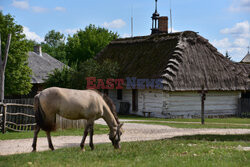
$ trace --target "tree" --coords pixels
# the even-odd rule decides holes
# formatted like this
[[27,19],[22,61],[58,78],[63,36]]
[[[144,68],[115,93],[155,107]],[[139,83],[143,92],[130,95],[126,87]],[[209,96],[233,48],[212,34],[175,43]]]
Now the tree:
[[56,69],[53,73],[49,75],[48,79],[46,80],[45,85],[47,87],[51,87],[55,86],[59,87],[77,89],[86,89],[86,77],[94,77],[102,79],[112,78],[116,78],[118,75],[118,69],[119,71],[118,63],[115,63],[109,60],[105,60],[103,63],[99,63],[95,60],[94,59],[90,59],[86,61],[82,63],[81,63],[79,72],[76,69],[76,65],[74,65],[74,68],[64,68],[61,70]]
[[73,69],[71,68],[65,67],[61,70],[55,69],[52,74],[50,74],[48,78],[45,82],[45,87],[55,87],[53,86],[65,88],[78,89],[84,89],[84,78],[80,73]]
[[1,81],[0,84],[1,88],[0,101],[3,102],[4,98],[4,89],[5,85],[4,87],[5,77],[5,71],[7,63],[8,57],[9,48],[11,40],[11,34],[8,35],[8,37],[7,42],[5,47],[4,56],[2,56],[1,41],[1,33],[0,35],[0,75],[1,73],[0,77]]
[[28,40],[26,39],[27,46],[29,51],[33,51],[34,50],[34,46],[40,45],[39,44],[39,43],[33,40]]
[[96,60],[92,59],[88,59],[87,61],[83,62],[80,66],[80,72],[85,74],[86,77],[94,77],[102,79],[105,79],[103,80],[110,78],[117,78],[118,76],[119,66],[117,62],[112,62],[111,60],[107,59],[102,62],[103,63],[98,63]]
[[87,83],[86,82],[86,77],[95,77],[98,79],[103,79],[105,83],[107,81],[105,80],[109,78],[114,79],[118,77],[119,67],[118,63],[116,62],[112,62],[112,61],[108,59],[103,61],[102,63],[98,63],[96,60],[92,59],[89,59],[82,63],[81,64],[79,68],[80,68],[80,73],[84,75],[85,76],[84,81],[84,87],[86,88]]
[[85,30],[80,30],[75,34],[71,37],[70,35],[67,40],[68,40],[66,48],[66,52],[68,61],[69,61],[69,65],[76,63],[78,65],[90,58],[92,58],[98,53],[105,47],[109,44],[109,42],[113,40],[118,38],[118,34],[108,30],[104,28],[96,27],[94,25],[90,25],[85,28]]
[[14,18],[9,14],[5,15],[4,16],[2,12],[0,12],[0,32],[2,40],[2,48],[6,48],[6,43],[8,36],[8,34],[12,34],[11,40],[11,44],[9,50],[8,58],[8,62],[6,66],[5,77],[5,94],[9,95],[14,94],[20,94],[20,95],[29,93],[32,86],[30,82],[31,70],[28,66],[28,56],[27,54],[28,50],[27,39],[26,41],[25,36],[23,33],[23,28],[21,25],[17,25],[14,21]]
[[64,63],[67,63],[66,57],[66,53],[65,48],[66,47],[65,42],[65,38],[64,34],[59,33],[61,32],[57,32],[54,30],[50,30],[45,36],[44,42],[41,44],[43,51],[60,61]]
[[48,32],[45,36],[45,41],[47,45],[48,43],[49,47],[56,48],[62,44],[66,43],[65,42],[65,38],[64,34],[59,33],[61,32],[57,32],[54,30],[52,30]]

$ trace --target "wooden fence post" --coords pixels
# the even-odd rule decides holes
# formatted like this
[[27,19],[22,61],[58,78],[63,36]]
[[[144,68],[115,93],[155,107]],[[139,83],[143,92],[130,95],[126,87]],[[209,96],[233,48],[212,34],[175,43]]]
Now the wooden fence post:
[[3,106],[3,111],[2,120],[3,118],[2,123],[2,133],[4,134],[5,133],[6,121],[6,116],[7,106],[3,104],[2,108]]
[[201,93],[201,124],[204,124],[205,120],[204,119],[205,115],[204,117],[205,114],[204,113],[204,104],[206,99],[206,95],[207,91],[204,90],[204,85],[201,86],[201,91],[198,92]]

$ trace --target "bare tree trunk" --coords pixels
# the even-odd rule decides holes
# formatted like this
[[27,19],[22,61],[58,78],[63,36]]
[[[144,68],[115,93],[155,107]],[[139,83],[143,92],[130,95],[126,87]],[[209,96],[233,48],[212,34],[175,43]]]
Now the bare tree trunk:
[[1,75],[0,73],[1,79],[1,83],[0,84],[1,88],[0,101],[1,102],[3,102],[4,98],[4,87],[5,75],[3,70],[0,66],[1,70],[0,71]]
[[1,42],[1,33],[0,35],[0,75],[1,79],[0,77],[1,81],[0,84],[1,88],[0,91],[1,89],[0,96],[0,102],[3,102],[4,98],[4,89],[5,75],[5,71],[7,63],[9,49],[11,38],[11,34],[8,35],[8,37],[7,42],[5,47],[4,58],[2,58]]

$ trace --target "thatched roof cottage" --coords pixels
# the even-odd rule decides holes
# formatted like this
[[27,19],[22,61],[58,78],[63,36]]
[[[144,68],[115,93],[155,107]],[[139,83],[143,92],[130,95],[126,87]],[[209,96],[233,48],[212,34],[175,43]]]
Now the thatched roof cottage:
[[219,53],[216,48],[211,45],[207,40],[196,33],[191,31],[184,31],[186,32],[167,34],[155,34],[148,36],[131,38],[119,39],[110,43],[104,50],[97,55],[97,60],[102,61],[105,59],[110,59],[119,63],[120,67],[119,78],[131,77],[152,79],[155,78],[163,78],[163,90],[157,90],[148,89],[140,90],[129,90],[123,89],[121,100],[117,100],[117,90],[111,90],[109,94],[117,104],[119,109],[119,102],[124,101],[131,103],[130,112],[141,115],[143,111],[152,111],[154,116],[167,117],[191,117],[200,115],[200,93],[202,84],[208,92],[205,107],[207,115],[232,115],[236,113],[237,109],[237,103],[242,91],[249,90],[247,80],[248,74],[247,69],[240,65],[229,60]]
[[42,50],[41,46],[35,46],[33,51],[28,52],[29,57],[28,58],[28,65],[31,69],[32,71],[31,82],[33,85],[32,91],[31,91],[30,95],[32,98],[35,94],[43,89],[43,85],[49,74],[51,73],[56,69],[61,69],[66,66],[65,64],[54,58],[46,53],[43,53]]
[[[198,33],[190,31],[175,33],[167,33],[167,17],[160,17],[156,10],[152,17],[153,21],[152,34],[148,36],[120,39],[113,41],[97,55],[97,60],[101,61],[108,59],[115,61],[120,65],[119,78],[133,77],[151,79],[158,78],[162,78],[163,89],[136,89],[109,90],[109,95],[115,102],[119,112],[120,102],[127,102],[130,104],[129,111],[134,114],[141,115],[145,112],[151,112],[154,117],[199,117],[201,112],[201,96],[199,92],[202,86],[207,91],[205,105],[205,116],[235,115],[238,107],[238,100],[241,96],[241,92],[250,91],[249,82],[249,77],[250,71],[248,67],[231,61],[218,52],[216,48],[211,45],[208,40],[199,35]],[[154,24],[159,22],[158,27]]]

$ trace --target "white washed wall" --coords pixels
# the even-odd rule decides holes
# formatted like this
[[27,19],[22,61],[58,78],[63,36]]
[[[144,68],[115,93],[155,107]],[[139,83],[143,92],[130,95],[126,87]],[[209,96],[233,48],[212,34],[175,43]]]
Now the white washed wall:
[[130,111],[129,111],[131,114],[132,110],[132,90],[128,89],[123,89],[122,94],[123,98],[122,96],[122,100],[118,100],[117,97],[117,90],[115,89],[111,90],[109,90],[109,96],[113,101],[115,103],[117,112],[119,112],[120,102],[129,102],[130,104]]
[[[196,92],[167,92],[160,90],[138,90],[138,111],[133,113],[132,108],[132,90],[123,89],[123,100],[117,100],[117,94],[116,90],[109,90],[109,95],[115,103],[117,108],[117,112],[119,111],[119,107],[121,101],[130,103],[130,113],[139,115],[143,115],[142,111],[148,111],[152,112],[151,116],[155,117],[172,118],[178,117],[189,118],[196,117],[200,117],[201,109],[201,99],[200,95]],[[211,116],[228,115],[233,115],[237,112],[238,106],[238,99],[241,93],[236,91],[232,92],[217,92],[209,92],[206,97],[205,104],[205,117]]]
[[[201,111],[201,99],[200,94],[199,94],[195,92],[163,92],[164,101],[165,101],[163,108],[163,114],[167,117],[186,117],[184,118],[200,117]],[[205,116],[211,116],[228,115],[232,115],[236,114],[238,106],[238,99],[240,96],[240,92],[211,92],[207,93],[207,94],[205,102]]]
[[154,117],[160,117],[162,116],[163,98],[163,94],[162,90],[151,90],[145,89],[147,90],[138,90],[138,108],[139,112],[135,114],[142,115],[143,115],[142,111],[148,111],[153,112],[150,114]]

